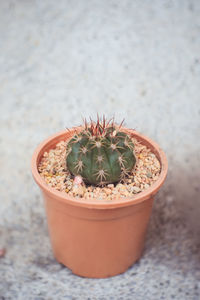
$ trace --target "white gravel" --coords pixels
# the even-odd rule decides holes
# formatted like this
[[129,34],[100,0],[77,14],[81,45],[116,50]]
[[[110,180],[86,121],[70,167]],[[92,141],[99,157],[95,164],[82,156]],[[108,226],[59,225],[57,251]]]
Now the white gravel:
[[48,185],[59,191],[64,191],[72,196],[77,197],[85,198],[89,200],[94,198],[98,200],[105,199],[109,201],[113,200],[117,197],[130,197],[140,192],[149,188],[152,184],[156,182],[159,177],[161,168],[160,163],[156,156],[146,146],[141,144],[136,138],[131,138],[134,145],[134,154],[136,158],[136,164],[133,170],[120,182],[115,185],[113,184],[108,184],[102,187],[97,187],[90,185],[88,186],[83,183],[81,184],[76,184],[73,177],[67,169],[66,162],[66,151],[68,140],[59,142],[55,147],[48,152],[45,152],[38,167],[41,176]]

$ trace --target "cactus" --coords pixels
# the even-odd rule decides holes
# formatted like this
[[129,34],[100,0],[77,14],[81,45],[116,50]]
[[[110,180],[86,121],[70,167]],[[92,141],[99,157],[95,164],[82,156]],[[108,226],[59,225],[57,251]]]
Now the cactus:
[[122,124],[118,125],[115,124],[113,119],[106,121],[104,116],[101,121],[98,116],[96,123],[91,120],[90,125],[86,121],[81,131],[76,131],[73,137],[69,141],[67,145],[67,155],[66,162],[68,170],[75,176],[78,175],[82,176],[85,183],[101,186],[110,183],[120,182],[135,166],[136,160],[134,153],[134,145],[129,135],[121,130]]

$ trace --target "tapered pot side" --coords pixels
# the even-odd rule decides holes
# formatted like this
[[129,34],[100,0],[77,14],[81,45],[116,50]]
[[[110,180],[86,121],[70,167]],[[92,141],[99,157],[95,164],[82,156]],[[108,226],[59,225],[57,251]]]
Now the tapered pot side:
[[87,277],[100,278],[113,276],[123,272],[140,258],[144,246],[145,236],[152,208],[154,196],[164,182],[167,172],[167,161],[164,153],[157,144],[135,131],[130,129],[125,129],[125,131],[145,145],[156,155],[160,162],[161,166],[161,172],[157,181],[150,187],[144,191],[127,198],[116,197],[116,199],[111,201],[101,200],[96,199],[90,200],[83,198],[77,198],[70,196],[66,193],[57,191],[47,185],[40,175],[37,168],[44,152],[54,148],[58,142],[69,138],[74,134],[74,129],[71,130],[59,132],[46,140],[38,146],[33,155],[32,160],[32,171],[34,179],[40,187],[44,196],[49,232],[54,255],[57,260],[72,270],[72,272],[78,275]]

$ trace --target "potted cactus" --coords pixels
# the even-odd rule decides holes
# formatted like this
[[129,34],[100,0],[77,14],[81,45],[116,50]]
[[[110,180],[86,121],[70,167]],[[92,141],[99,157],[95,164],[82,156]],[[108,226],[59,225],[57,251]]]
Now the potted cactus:
[[[167,172],[167,161],[164,153],[154,142],[135,131],[116,124],[113,120],[107,121],[104,116],[102,119],[97,118],[97,122],[92,121],[88,124],[86,120],[83,126],[75,127],[58,133],[41,143],[34,152],[32,160],[32,175],[40,187],[44,196],[49,230],[53,251],[57,260],[71,269],[73,273],[81,276],[97,278],[113,276],[123,272],[136,261],[140,258],[144,245],[146,231],[153,203],[154,196],[164,182]],[[148,175],[151,166],[147,165],[150,158],[145,157],[146,171],[140,160],[142,153],[138,154],[138,149],[146,149],[159,168],[159,174],[153,175]],[[140,171],[144,176],[137,180],[137,176]],[[138,191],[137,181],[141,187]],[[52,162],[48,166],[48,159]]]

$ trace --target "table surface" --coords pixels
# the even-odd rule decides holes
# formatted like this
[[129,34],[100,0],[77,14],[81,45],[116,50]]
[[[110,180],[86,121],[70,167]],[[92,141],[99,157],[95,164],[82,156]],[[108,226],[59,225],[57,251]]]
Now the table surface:
[[[0,123],[1,135],[0,139],[1,193],[0,218],[0,248],[6,247],[6,255],[0,258],[0,299],[84,299],[128,299],[200,299],[200,205],[199,188],[200,174],[199,170],[200,158],[200,101],[199,97],[200,77],[200,0],[158,1],[115,1],[111,0],[61,1],[46,0],[40,1],[20,1],[8,0],[0,2]],[[134,128],[156,141],[166,152],[169,163],[168,179],[156,197],[147,235],[144,254],[140,261],[123,274],[108,279],[89,279],[76,276],[55,261],[51,250],[42,198],[39,190],[32,178],[30,168],[30,158],[37,144],[50,135],[65,128],[81,124],[82,116],[96,118],[96,112],[110,117],[114,116],[119,123],[125,116],[126,127]]]

